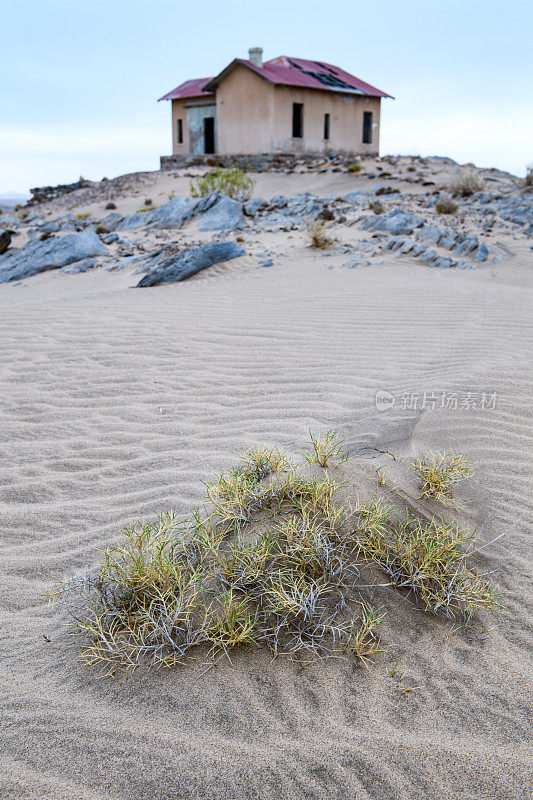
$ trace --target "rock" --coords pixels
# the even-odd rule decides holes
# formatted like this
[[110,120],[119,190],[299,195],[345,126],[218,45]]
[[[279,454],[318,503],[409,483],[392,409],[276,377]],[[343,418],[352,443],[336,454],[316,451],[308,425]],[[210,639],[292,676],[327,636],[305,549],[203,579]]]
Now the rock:
[[212,242],[196,247],[187,248],[179,252],[164,258],[146,275],[138,282],[137,287],[146,287],[165,282],[179,282],[213,265],[245,255],[244,249],[234,242]]
[[400,209],[394,209],[379,215],[366,216],[360,226],[362,230],[379,231],[383,230],[395,235],[406,234],[411,234],[415,228],[421,227],[424,223],[423,219],[409,212],[406,212]]
[[115,203],[111,202],[110,202],[106,204],[105,209],[106,210],[115,210],[116,208],[116,207]]
[[72,274],[76,274],[85,272],[90,269],[94,268],[97,264],[97,258],[87,258],[76,262],[72,264],[61,268],[59,272],[63,273]]
[[411,256],[417,257],[424,253],[427,249],[426,245],[419,244],[415,244],[412,250]]
[[455,266],[455,262],[450,258],[444,257],[440,257],[434,262],[433,266],[437,268],[447,269],[451,268]]
[[155,211],[148,211],[146,212],[138,212],[127,215],[117,227],[120,231],[129,230],[135,230],[141,227],[148,225],[153,218]]
[[60,231],[61,226],[60,226],[59,222],[55,221],[51,221],[41,226],[40,231],[47,233],[52,233]]
[[10,245],[13,236],[15,232],[10,230],[7,230],[3,228],[0,228],[0,255],[6,252]]
[[63,237],[55,237],[31,243],[18,250],[11,250],[0,257],[0,283],[23,279],[47,270],[56,269],[81,260],[95,256],[107,254],[107,249],[96,234],[92,232],[85,232],[76,234],[70,234]]
[[489,250],[485,244],[480,244],[477,248],[474,253],[474,262],[483,262],[487,260],[489,254]]
[[455,249],[458,255],[467,255],[474,251],[478,247],[479,243],[476,234],[470,234],[472,235],[461,237],[457,237],[459,242]]
[[254,217],[258,212],[262,211],[266,208],[268,204],[265,200],[259,198],[255,198],[245,202],[243,206],[243,211],[246,216]]
[[319,220],[330,221],[335,219],[334,213],[326,206],[317,214],[316,219]]
[[98,226],[100,230],[109,233],[113,232],[124,219],[118,212],[107,215],[103,220],[99,222]]
[[259,267],[264,268],[268,268],[273,266],[274,264],[273,259],[269,258],[264,258],[259,260]]
[[349,193],[345,195],[342,199],[347,202],[353,205],[364,203],[368,199],[369,193],[367,190],[361,189]]
[[243,204],[233,199],[226,196],[222,196],[206,211],[202,215],[198,225],[198,231],[229,230],[233,230],[245,227],[245,221],[243,211]]
[[101,236],[101,240],[105,243],[103,244],[109,245],[121,241],[118,234],[116,233],[109,233]]
[[434,250],[430,249],[432,250],[426,250],[420,257],[421,262],[426,263],[430,263],[434,261],[438,258],[437,254]]
[[434,225],[426,224],[419,230],[416,236],[417,241],[421,241],[428,244],[432,244],[436,245],[440,240],[442,236],[442,232],[438,227]]

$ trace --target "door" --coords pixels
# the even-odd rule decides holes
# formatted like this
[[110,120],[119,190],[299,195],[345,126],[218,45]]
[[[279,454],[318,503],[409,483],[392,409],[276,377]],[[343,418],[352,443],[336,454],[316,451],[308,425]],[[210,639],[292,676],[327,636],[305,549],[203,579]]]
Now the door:
[[209,154],[215,153],[215,118],[212,116],[208,117],[204,117],[204,153]]

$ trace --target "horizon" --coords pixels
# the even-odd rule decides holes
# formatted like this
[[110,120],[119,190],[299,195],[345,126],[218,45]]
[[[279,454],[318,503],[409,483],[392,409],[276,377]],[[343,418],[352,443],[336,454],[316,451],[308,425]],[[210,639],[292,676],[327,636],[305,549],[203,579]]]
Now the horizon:
[[[533,127],[533,111],[523,100],[533,93],[533,62],[528,37],[533,21],[533,10],[519,1],[506,6],[473,0],[466,6],[457,0],[429,8],[420,0],[412,0],[407,11],[388,0],[368,8],[363,4],[337,0],[328,6],[328,18],[344,21],[330,38],[323,36],[324,5],[312,0],[289,8],[277,0],[244,16],[237,0],[229,0],[224,9],[224,36],[218,22],[209,25],[210,11],[217,8],[213,0],[207,0],[201,22],[190,8],[178,10],[169,0],[131,0],[125,17],[122,4],[95,0],[89,11],[85,6],[52,0],[44,6],[32,0],[23,7],[11,8],[4,13],[5,28],[12,32],[2,51],[3,98],[0,122],[0,196],[28,195],[31,187],[75,182],[80,176],[95,181],[131,172],[159,170],[159,157],[170,152],[170,104],[156,99],[187,79],[216,74],[235,57],[247,57],[248,47],[263,46],[265,61],[283,54],[333,63],[396,97],[382,102],[380,154],[442,156],[481,167],[494,167],[522,177],[533,157],[530,132]],[[182,35],[197,26],[198,36]],[[438,50],[432,32],[438,31]]]

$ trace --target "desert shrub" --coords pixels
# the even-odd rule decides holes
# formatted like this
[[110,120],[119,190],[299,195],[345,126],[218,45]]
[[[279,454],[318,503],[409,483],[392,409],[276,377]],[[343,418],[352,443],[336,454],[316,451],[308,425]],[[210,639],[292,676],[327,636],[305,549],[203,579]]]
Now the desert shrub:
[[474,169],[465,169],[460,172],[455,181],[451,184],[449,188],[453,196],[458,196],[467,197],[485,189],[485,182]]
[[423,497],[435,500],[444,504],[450,505],[453,501],[453,491],[457,485],[467,479],[472,471],[471,465],[465,460],[463,455],[452,452],[437,452],[429,456],[415,461],[413,465],[414,470],[421,480]]
[[374,213],[375,214],[379,214],[384,213],[385,209],[385,207],[381,201],[377,200],[369,203],[369,209],[371,209]]
[[216,191],[233,198],[241,196],[245,199],[250,199],[253,189],[253,180],[242,170],[237,167],[226,168],[218,167],[201,177],[191,183],[191,195],[194,197],[204,197]]
[[373,519],[362,524],[358,542],[360,554],[379,563],[397,588],[412,591],[425,609],[434,613],[442,612],[451,617],[458,613],[468,616],[476,607],[495,608],[498,595],[487,581],[476,571],[469,568],[466,561],[467,556],[461,549],[462,544],[473,541],[474,534],[432,519],[428,522],[416,519],[405,522],[399,521],[385,529],[378,516],[378,523]]
[[435,206],[436,211],[440,214],[455,214],[459,208],[459,204],[454,201],[451,196],[447,193],[442,193],[437,199]]
[[[119,668],[134,668],[143,662],[168,666],[184,663],[198,652],[213,658],[236,648],[268,648],[273,654],[310,659],[354,657],[364,661],[382,649],[376,630],[383,616],[363,601],[349,611],[350,587],[358,588],[360,564],[370,560],[384,570],[392,585],[413,595],[426,610],[452,615],[495,606],[496,594],[482,576],[470,569],[461,545],[475,537],[441,521],[399,520],[392,509],[373,497],[352,506],[338,501],[340,487],[328,478],[308,478],[280,449],[246,450],[237,466],[206,486],[206,501],[187,521],[178,521],[172,513],[161,514],[156,521],[125,528],[118,543],[104,549],[99,569],[88,575],[80,574],[58,584],[49,594],[64,603],[85,643],[80,655],[87,663],[104,665],[109,675]],[[328,459],[345,459],[334,433],[312,438],[311,463],[327,464]]]
[[361,164],[357,162],[355,162],[348,167],[348,172],[353,173],[357,173],[361,171]]
[[82,220],[86,219],[90,217],[90,213],[78,213],[76,216],[77,219]]
[[316,219],[314,220],[308,219],[306,222],[306,231],[309,241],[309,246],[313,248],[323,249],[327,249],[333,245],[333,240],[324,232],[325,220]]
[[332,461],[334,468],[348,460],[349,456],[344,451],[343,447],[344,441],[338,439],[338,435],[336,431],[328,431],[316,437],[311,433],[312,452],[305,454],[305,458],[311,465],[316,463],[324,468],[328,466],[328,462]]
[[533,164],[527,167],[526,176],[524,180],[524,190],[528,192],[533,191]]

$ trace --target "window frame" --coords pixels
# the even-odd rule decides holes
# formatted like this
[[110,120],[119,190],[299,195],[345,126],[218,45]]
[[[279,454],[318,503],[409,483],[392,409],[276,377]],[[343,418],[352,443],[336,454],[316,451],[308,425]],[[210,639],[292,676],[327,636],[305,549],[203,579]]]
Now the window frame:
[[178,117],[177,122],[177,143],[179,144],[183,144],[183,119]]

